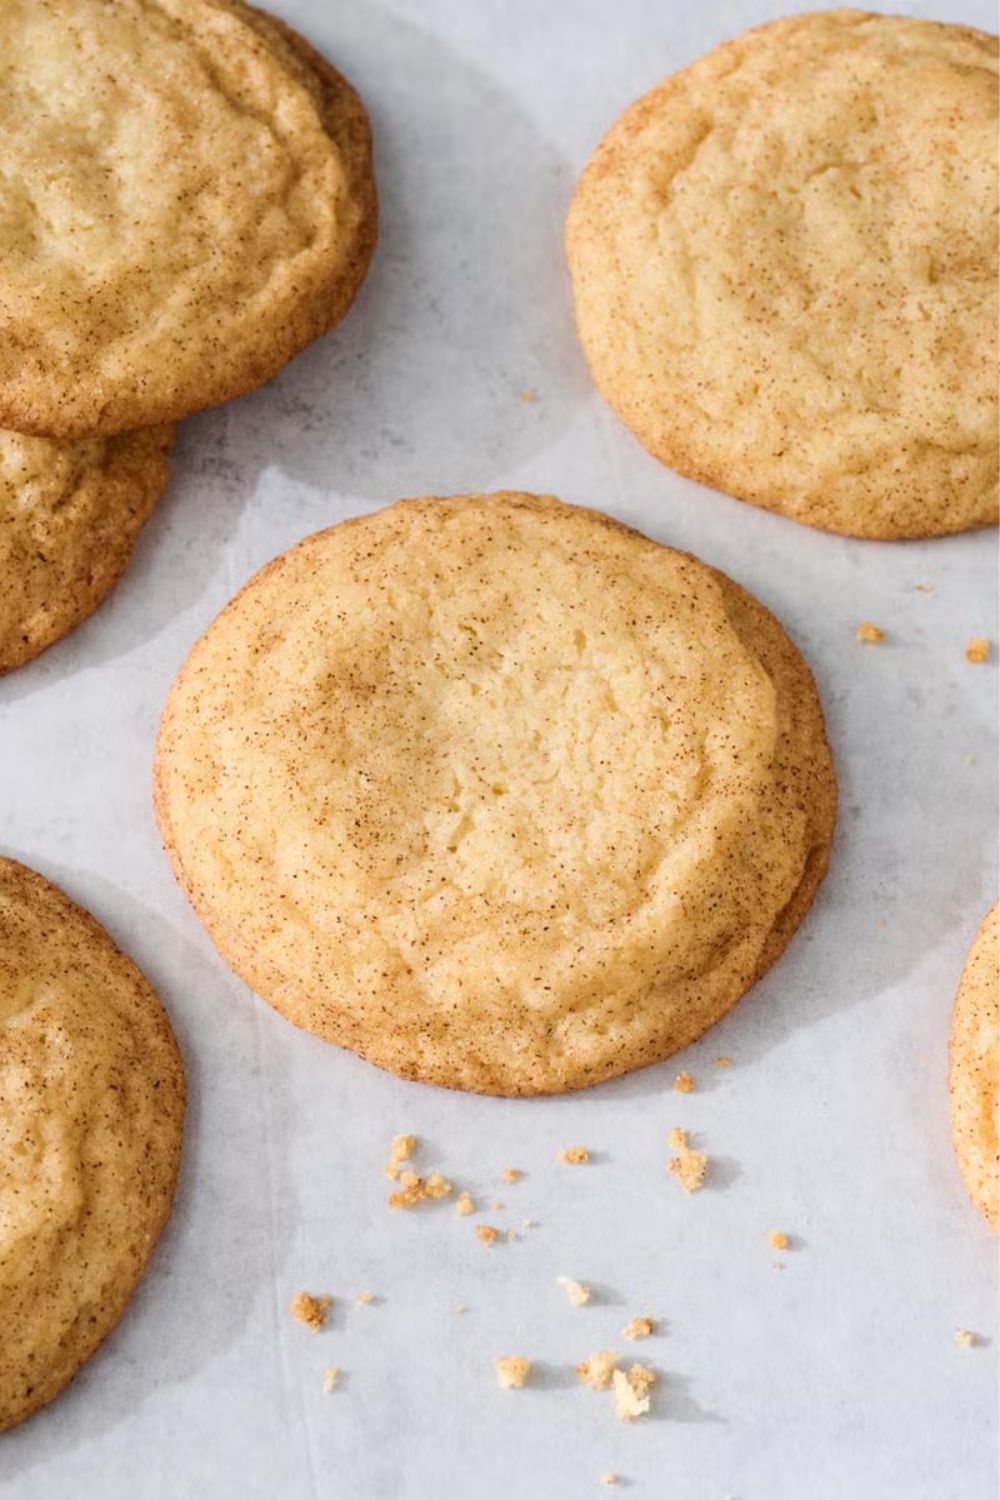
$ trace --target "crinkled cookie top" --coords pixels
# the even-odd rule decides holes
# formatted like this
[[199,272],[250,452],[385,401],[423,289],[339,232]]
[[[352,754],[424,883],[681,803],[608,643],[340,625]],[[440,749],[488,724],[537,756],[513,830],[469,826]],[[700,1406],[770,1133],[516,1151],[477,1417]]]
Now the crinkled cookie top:
[[808,669],[771,615],[723,576],[598,514],[535,496],[504,494],[407,501],[308,538],[257,574],[196,644],[167,702],[157,753],[157,815],[176,873],[225,958],[256,990],[297,1023],[400,1073],[482,1091],[527,1093],[579,1086],[669,1054],[718,1018],[776,956],[808,906],[826,862],[836,798],[819,705]]
[[927,536],[989,523],[997,517],[997,40],[970,28],[848,10],[784,18],[741,35],[660,84],[626,110],[604,138],[580,180],[566,230],[579,330],[594,377],[606,398],[652,452],[683,474],[823,529],[871,537]]

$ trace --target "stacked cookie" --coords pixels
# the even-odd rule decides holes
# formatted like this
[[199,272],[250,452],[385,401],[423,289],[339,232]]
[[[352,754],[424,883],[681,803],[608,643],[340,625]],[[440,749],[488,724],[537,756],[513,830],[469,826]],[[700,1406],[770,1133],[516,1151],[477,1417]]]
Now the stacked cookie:
[[0,0],[4,85],[0,98],[6,185],[0,224],[0,428],[9,429],[0,439],[0,559],[11,582],[0,603],[0,671],[20,665],[71,628],[97,605],[121,572],[141,525],[165,484],[172,422],[269,380],[292,355],[343,317],[364,275],[375,243],[377,214],[368,123],[362,102],[346,80],[286,25],[232,0],[75,0],[68,7]]

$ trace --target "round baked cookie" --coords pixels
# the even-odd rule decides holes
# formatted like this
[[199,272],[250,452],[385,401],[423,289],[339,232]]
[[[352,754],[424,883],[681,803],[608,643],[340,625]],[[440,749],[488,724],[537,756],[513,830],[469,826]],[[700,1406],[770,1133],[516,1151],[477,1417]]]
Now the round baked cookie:
[[952,1137],[962,1177],[969,1194],[994,1230],[1000,1231],[1000,1013],[1000,934],[998,930],[998,906],[994,906],[984,919],[967,958],[954,1003],[950,1037],[950,1098]]
[[997,39],[968,27],[842,10],[789,17],[746,32],[668,78],[628,108],[607,134],[580,178],[567,223],[567,246],[579,332],[597,387],[653,455],[686,476],[821,529],[870,538],[924,537],[984,525],[997,519]]
[[803,660],[769,611],[720,573],[598,514],[545,497],[508,493],[408,500],[309,537],[256,574],[196,643],[167,700],[154,766],[157,820],[177,878],[225,959],[256,991],[297,1024],[403,1076],[486,1093],[533,1094],[577,1088],[666,1057],[716,1022],[775,960],[807,911],[826,866],[835,813],[835,782],[814,682]]
[[169,1022],[148,982],[96,921],[41,876],[10,859],[0,859],[0,1216],[0,1430],[22,1421],[60,1391],[118,1321],[168,1216],[178,1168],[184,1107],[184,1071]]
[[141,529],[166,483],[173,428],[165,426],[109,437],[66,442],[0,431],[0,672],[22,665],[75,627],[98,606],[120,577]]
[[4,140],[5,199],[0,210],[0,423],[21,431],[67,438],[158,424],[257,387],[345,313],[363,277],[375,242],[377,217],[369,128],[363,104],[345,79],[289,28],[243,6],[211,0],[73,0],[57,5],[0,0],[1,128]]

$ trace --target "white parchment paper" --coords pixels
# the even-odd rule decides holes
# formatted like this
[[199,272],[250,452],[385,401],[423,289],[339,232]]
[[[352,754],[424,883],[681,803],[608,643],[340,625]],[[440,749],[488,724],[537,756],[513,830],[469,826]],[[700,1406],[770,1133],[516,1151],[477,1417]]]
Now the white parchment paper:
[[[275,1],[363,90],[375,130],[383,232],[372,272],[347,323],[296,360],[269,389],[183,424],[169,488],[119,589],[89,624],[0,686],[0,844],[84,901],[153,979],[173,1017],[185,1054],[192,1099],[176,1214],[120,1328],[54,1405],[0,1440],[0,1494],[7,1500],[438,1500],[569,1500],[599,1494],[607,1470],[638,1500],[991,1500],[997,1491],[996,1243],[964,1195],[950,1151],[945,1074],[950,1003],[970,938],[996,892],[995,664],[968,666],[965,642],[994,631],[995,539],[988,532],[922,544],[871,544],[818,534],[698,487],[659,467],[619,425],[592,390],[573,332],[560,232],[574,178],[604,128],[639,91],[728,35],[782,12],[775,0],[682,4],[648,0]],[[255,568],[308,532],[403,495],[510,486],[540,490],[601,508],[728,571],[776,610],[816,670],[837,760],[843,802],[832,869],[813,912],[780,965],[684,1058],[582,1094],[535,1102],[480,1099],[404,1083],[293,1029],[226,972],[173,883],[157,839],[148,796],[153,735],[166,690],[194,638]],[[517,1242],[485,1249],[449,1205],[389,1216],[382,1167],[390,1135],[417,1132],[431,1162],[480,1199],[508,1205],[483,1217],[502,1227],[538,1220]],[[607,1398],[578,1387],[570,1366],[600,1347],[632,1352],[663,1372],[651,1419],[626,1428]],[[693,1129],[714,1163],[710,1187],[689,1199],[664,1175],[670,1126]],[[315,1336],[288,1318],[286,1304],[303,1287],[337,1298],[329,1327]],[[510,1352],[539,1362],[531,1389],[499,1392],[491,1361]],[[995,10],[983,0],[907,7],[913,13],[993,27]],[[617,1334],[633,1313],[661,1319],[657,1338],[628,1347]],[[554,1279],[564,1273],[594,1284],[593,1302],[573,1310]],[[557,1166],[555,1149],[582,1142],[595,1154],[587,1168]],[[859,647],[853,632],[863,618],[887,630],[883,646]],[[795,1237],[779,1272],[766,1240],[772,1227]],[[669,1091],[679,1064],[698,1080],[690,1097]],[[342,1367],[341,1389],[322,1395],[322,1370]],[[972,1350],[952,1342],[960,1325],[982,1335]],[[499,1185],[507,1164],[527,1173],[516,1187]]]

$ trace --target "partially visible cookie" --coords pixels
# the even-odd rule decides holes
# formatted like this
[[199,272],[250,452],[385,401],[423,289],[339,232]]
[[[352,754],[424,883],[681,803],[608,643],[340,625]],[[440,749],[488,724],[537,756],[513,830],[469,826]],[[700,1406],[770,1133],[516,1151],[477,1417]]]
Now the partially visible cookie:
[[0,1328],[0,1430],[18,1423],[56,1395],[117,1323],[169,1214],[179,1162],[185,1091],[182,1064],[169,1022],[149,983],[95,920],[41,876],[12,860],[0,858]]
[[769,612],[726,577],[601,515],[540,496],[505,493],[405,501],[305,539],[254,577],[195,645],[165,705],[155,763],[157,821],[178,879],[225,959],[254,989],[297,1024],[404,1076],[487,1093],[530,1094],[577,1088],[667,1056],[717,1021],[776,959],[808,910],[827,863],[837,796],[815,685],[802,658]]
[[99,605],[120,577],[143,525],[166,483],[173,428],[166,426],[110,437],[64,442],[0,430],[0,673],[24,664],[75,627]]
[[57,5],[0,0],[0,127],[4,141],[4,199],[0,214],[0,423],[16,430],[66,438],[158,424],[256,387],[344,314],[367,268],[377,231],[369,129],[363,103],[345,79],[286,27],[240,5],[216,0],[77,0]]
[[992,1227],[1000,1233],[1000,1011],[1000,933],[997,928],[999,907],[995,905],[983,920],[965,963],[954,1004],[950,1037],[950,1098],[952,1135],[962,1177],[969,1194]]
[[972,28],[852,10],[787,17],[746,32],[669,77],[629,107],[608,132],[581,177],[568,218],[567,241],[578,329],[595,381],[609,403],[652,453],[682,474],[817,528],[871,538],[924,537],[985,525],[997,519],[997,39]]

